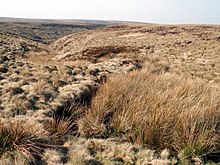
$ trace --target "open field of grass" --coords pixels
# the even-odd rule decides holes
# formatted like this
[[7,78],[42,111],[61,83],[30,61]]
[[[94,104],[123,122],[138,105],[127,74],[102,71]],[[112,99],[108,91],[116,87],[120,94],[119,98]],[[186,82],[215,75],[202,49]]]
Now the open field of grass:
[[113,22],[86,21],[70,22],[52,22],[44,20],[33,21],[25,20],[15,22],[5,19],[0,25],[0,164],[7,165],[30,165],[34,164],[45,165],[145,165],[172,165],[176,164],[189,165],[220,164],[220,52],[220,25],[164,25],[142,24],[125,24]]

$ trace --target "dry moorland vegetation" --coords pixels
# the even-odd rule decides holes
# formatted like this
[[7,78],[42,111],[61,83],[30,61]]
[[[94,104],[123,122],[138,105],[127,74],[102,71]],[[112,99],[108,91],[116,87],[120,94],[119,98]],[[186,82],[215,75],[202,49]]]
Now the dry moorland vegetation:
[[125,76],[118,76],[110,78],[106,84],[102,86],[97,94],[94,98],[90,107],[79,121],[79,132],[81,136],[88,138],[107,138],[117,136],[125,139],[130,142],[135,143],[160,151],[165,148],[169,149],[172,154],[178,155],[180,159],[185,159],[192,157],[206,158],[211,154],[219,155],[220,150],[219,135],[219,124],[220,113],[219,88],[211,86],[199,80],[192,80],[174,75],[155,75],[145,70],[140,72],[135,72]]
[[42,21],[38,21],[30,22],[28,20],[24,22],[19,22],[16,20],[5,20],[0,18],[0,33],[3,34],[9,34],[14,36],[18,36],[24,38],[28,40],[33,41],[40,43],[48,44],[62,37],[70,34],[93,29],[106,26],[103,22],[103,24],[99,23],[95,24],[95,23],[88,24],[80,23],[79,21],[74,24],[74,21],[68,23],[56,21],[45,21],[47,20]]
[[66,61],[83,59],[95,62],[106,60],[113,58],[129,58],[141,61],[149,61],[152,59],[158,59],[161,61],[166,61],[170,67],[170,71],[192,77],[198,77],[215,83],[219,83],[220,61],[220,38],[220,26],[218,25],[162,25],[131,25],[129,26],[123,25],[100,29],[96,29],[92,31],[87,31],[82,33],[74,34],[64,37],[52,43],[51,46],[56,50],[58,55],[56,55],[53,59]]
[[[220,90],[219,86],[220,62],[220,27],[216,25],[129,25],[109,26],[61,37],[72,32],[93,28],[101,25],[87,24],[71,25],[60,23],[53,24],[43,23],[14,23],[6,22],[0,24],[1,33],[0,37],[0,164],[9,165],[24,165],[28,164],[53,165],[60,165],[64,164],[73,165],[112,165],[135,164],[139,165],[182,164],[218,164],[220,160]],[[32,34],[38,35],[37,41]]]

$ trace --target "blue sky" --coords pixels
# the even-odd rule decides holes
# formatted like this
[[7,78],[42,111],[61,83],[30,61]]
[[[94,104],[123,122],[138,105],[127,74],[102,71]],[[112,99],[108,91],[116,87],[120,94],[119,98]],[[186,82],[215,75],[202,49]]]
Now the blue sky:
[[0,17],[10,17],[33,18],[60,19],[78,19],[113,20],[137,21],[155,23],[180,24],[178,23],[187,24],[196,23],[205,24],[220,24],[220,0],[0,0]]

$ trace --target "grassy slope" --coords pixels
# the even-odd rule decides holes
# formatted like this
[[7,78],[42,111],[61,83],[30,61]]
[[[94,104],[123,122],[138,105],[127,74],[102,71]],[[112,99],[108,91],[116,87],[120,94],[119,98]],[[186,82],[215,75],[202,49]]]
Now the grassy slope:
[[[80,59],[81,52],[85,53],[83,61],[89,62],[94,54],[95,62],[104,61],[116,57],[137,59],[142,61],[143,67],[147,70],[110,78],[106,84],[102,86],[94,98],[90,107],[81,108],[67,107],[67,112],[60,113],[45,121],[40,127],[41,134],[30,130],[34,124],[23,124],[18,121],[14,125],[0,124],[0,160],[9,164],[16,160],[21,164],[32,162],[61,164],[69,156],[69,164],[77,163],[82,164],[93,162],[107,164],[152,163],[165,164],[172,161],[169,157],[169,151],[159,156],[146,148],[154,149],[160,152],[165,148],[169,149],[172,157],[179,159],[179,163],[185,164],[207,162],[212,155],[216,161],[219,157],[219,119],[220,115],[219,88],[219,26],[170,26],[150,25],[148,26],[121,26],[114,28],[109,28],[71,35],[63,38],[50,45],[58,51],[70,53],[76,49]],[[12,36],[7,42],[11,50],[14,34],[18,43],[19,53],[24,50],[19,43],[18,35],[35,41],[32,36],[33,32],[46,37],[37,41],[48,43],[58,37],[51,32],[51,26],[59,31],[66,27],[54,25],[41,25],[3,23],[1,26],[5,33],[12,33],[9,35],[1,34],[5,37]],[[63,146],[70,150],[66,154],[63,150]],[[81,136],[86,139],[78,138],[74,139],[73,135]],[[28,28],[24,30],[17,30],[23,26]],[[92,141],[86,138],[99,138]],[[206,80],[216,83],[210,85]],[[111,138],[110,141],[98,139]],[[50,26],[42,31],[43,26]],[[128,143],[118,140],[119,137]],[[77,147],[82,153],[76,152]],[[45,149],[40,151],[39,146]],[[17,125],[22,125],[22,130]],[[49,53],[44,52],[43,56]],[[72,135],[69,139],[67,135]],[[89,33],[91,38],[87,37]],[[66,145],[62,146],[65,141]]]
[[79,121],[79,131],[81,136],[89,138],[94,137],[119,137],[124,138],[131,142],[139,144],[160,151],[163,149],[168,148],[173,155],[177,156],[181,159],[192,157],[198,157],[205,160],[211,154],[220,154],[219,131],[220,113],[219,88],[211,86],[199,80],[192,80],[173,74],[165,74],[157,75],[144,71],[139,72],[135,72],[125,76],[117,76],[109,79],[107,83],[103,85],[93,100],[91,107]]
[[180,74],[184,74],[188,77],[198,77],[214,83],[220,83],[220,52],[220,25],[142,25],[132,25],[130,26],[121,26],[94,30],[71,35],[62,38],[51,44],[52,48],[58,51],[58,57],[65,56],[60,59],[69,61],[78,59],[83,59],[89,61],[100,61],[107,60],[111,58],[131,58],[146,62],[152,61],[153,62],[157,60],[164,61],[170,66],[170,71]]

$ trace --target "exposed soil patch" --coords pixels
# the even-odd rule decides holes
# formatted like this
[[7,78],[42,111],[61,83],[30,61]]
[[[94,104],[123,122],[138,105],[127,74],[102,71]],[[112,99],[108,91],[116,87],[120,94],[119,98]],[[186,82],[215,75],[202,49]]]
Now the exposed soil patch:
[[96,47],[88,48],[82,51],[82,59],[92,61],[93,59],[93,61],[98,59],[101,58],[105,57],[106,58],[112,58],[117,57],[117,54],[122,53],[134,53],[139,50],[138,49],[138,48],[133,47],[129,46],[107,46],[103,47]]

